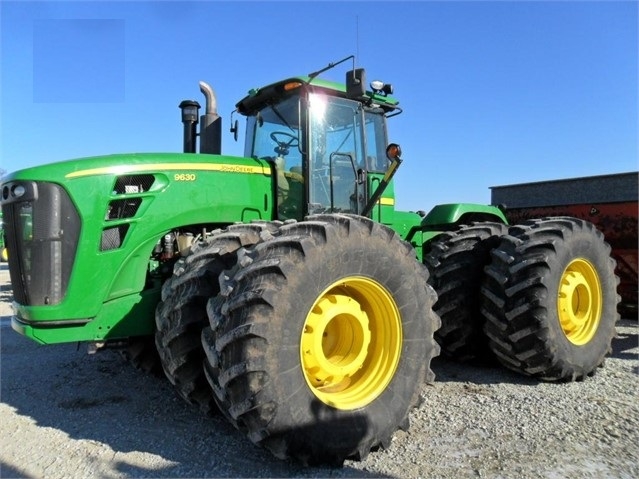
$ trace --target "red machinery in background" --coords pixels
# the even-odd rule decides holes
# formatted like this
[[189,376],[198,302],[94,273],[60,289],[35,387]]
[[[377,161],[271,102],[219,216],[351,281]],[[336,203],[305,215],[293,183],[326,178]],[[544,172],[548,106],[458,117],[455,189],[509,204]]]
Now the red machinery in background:
[[546,216],[571,216],[590,221],[603,233],[612,250],[612,255],[617,262],[616,274],[620,277],[619,293],[622,298],[619,311],[626,317],[637,317],[639,272],[638,245],[638,200],[639,172],[625,173],[491,187],[491,203],[502,207],[510,224],[520,223],[529,218],[538,218]]

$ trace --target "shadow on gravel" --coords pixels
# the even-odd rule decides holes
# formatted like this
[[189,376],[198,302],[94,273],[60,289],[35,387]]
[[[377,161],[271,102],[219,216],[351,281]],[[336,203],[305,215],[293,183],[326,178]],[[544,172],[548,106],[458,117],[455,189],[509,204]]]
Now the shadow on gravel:
[[[111,459],[97,469],[133,477],[384,477],[377,474],[349,467],[348,462],[341,469],[308,467],[274,458],[270,453],[255,446],[242,434],[220,417],[205,417],[177,397],[168,381],[135,370],[115,353],[109,351],[90,356],[74,345],[39,346],[4,327],[0,334],[2,356],[0,394],[3,402],[16,410],[17,414],[33,419],[39,428],[53,428],[64,433],[73,439],[95,441],[106,445],[115,451]],[[18,437],[23,448],[52,447],[68,451],[74,447],[58,438],[58,444],[29,444],[29,437]],[[1,468],[2,476],[25,476],[5,462]],[[135,451],[160,456],[142,460],[140,455],[124,455]]]
[[637,353],[631,351],[639,346],[639,323],[635,320],[621,320],[618,325],[623,326],[624,332],[619,332],[617,337],[613,339],[612,346],[613,351],[611,356],[620,359],[624,359],[637,360]]
[[2,461],[0,461],[0,478],[21,478],[30,479],[30,477],[22,471],[9,465]]
[[483,385],[509,383],[507,384],[528,385],[537,385],[539,381],[529,377],[511,371],[497,364],[493,365],[489,365],[485,364],[479,365],[471,363],[461,363],[440,355],[432,361],[431,365],[436,377],[435,382],[468,382]]
[[[514,372],[497,364],[484,364],[462,363],[455,361],[444,356],[439,356],[432,361],[432,368],[436,376],[436,382],[467,382],[482,385],[497,384],[538,385],[541,381]],[[612,342],[612,353],[610,357],[618,359],[636,361],[638,357],[636,351],[639,346],[639,323],[635,320],[623,319],[617,325],[623,329]],[[639,374],[639,367],[634,365],[633,371]]]

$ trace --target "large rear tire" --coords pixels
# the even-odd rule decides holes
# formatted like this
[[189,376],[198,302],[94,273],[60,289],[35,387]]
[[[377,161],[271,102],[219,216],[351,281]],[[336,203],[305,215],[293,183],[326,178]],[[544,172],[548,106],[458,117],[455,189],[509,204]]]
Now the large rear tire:
[[492,253],[493,262],[486,270],[485,282],[482,288],[483,300],[482,311],[486,318],[485,331],[490,340],[491,348],[501,362],[510,369],[548,381],[563,381],[580,380],[595,372],[611,349],[611,341],[615,334],[615,324],[618,319],[617,306],[619,299],[616,289],[619,281],[614,273],[615,263],[610,256],[610,248],[604,241],[603,235],[589,222],[573,218],[558,217],[533,220],[510,229],[510,234],[503,237],[501,243]]
[[198,406],[201,411],[208,414],[216,411],[212,392],[203,372],[204,353],[201,346],[201,329],[208,324],[206,305],[208,299],[217,295],[219,291],[219,276],[221,272],[234,266],[237,259],[237,252],[240,248],[254,244],[269,236],[269,228],[273,229],[266,223],[230,225],[227,229],[215,232],[203,242],[194,243],[189,254],[176,263],[173,276],[165,282],[162,288],[161,300],[156,309],[156,330],[155,341],[165,375],[174,386],[178,394],[189,403]]
[[395,430],[408,428],[408,412],[417,405],[422,385],[434,379],[429,362],[440,351],[432,336],[440,320],[431,310],[436,295],[427,282],[428,270],[415,259],[414,250],[391,230],[365,218],[342,215],[317,215],[302,222],[282,225],[277,238],[255,245],[239,262],[221,293],[226,302],[215,299],[209,303],[211,329],[205,329],[202,337],[209,361],[206,367],[219,406],[253,442],[266,448],[279,458],[293,458],[303,463],[341,465],[346,458],[362,459],[373,449],[389,446]]
[[508,226],[501,223],[480,222],[462,226],[459,230],[442,233],[425,245],[424,262],[430,271],[429,284],[436,290],[438,298],[433,309],[442,319],[442,327],[435,333],[435,337],[445,355],[459,361],[472,361],[489,362],[492,356],[483,328],[484,321],[480,311],[480,288],[486,265],[490,263],[490,250],[499,244],[500,237],[508,232]]

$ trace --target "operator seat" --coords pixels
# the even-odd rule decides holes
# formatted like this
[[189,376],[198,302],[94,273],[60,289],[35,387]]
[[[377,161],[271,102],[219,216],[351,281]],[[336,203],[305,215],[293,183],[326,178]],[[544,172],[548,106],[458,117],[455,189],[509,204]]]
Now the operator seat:
[[355,192],[355,177],[351,163],[347,161],[335,161],[333,169],[333,193],[334,207],[342,211],[352,211],[352,197]]
[[290,219],[295,219],[299,220],[303,219],[304,180],[302,173],[302,168],[298,166],[291,167],[289,171],[285,171],[285,162],[283,157],[275,158],[278,198],[278,215],[281,220]]
[[289,183],[286,177],[285,172],[285,158],[279,156],[274,159],[274,163],[276,172],[276,182],[277,188],[278,204],[282,204],[288,196],[289,190]]

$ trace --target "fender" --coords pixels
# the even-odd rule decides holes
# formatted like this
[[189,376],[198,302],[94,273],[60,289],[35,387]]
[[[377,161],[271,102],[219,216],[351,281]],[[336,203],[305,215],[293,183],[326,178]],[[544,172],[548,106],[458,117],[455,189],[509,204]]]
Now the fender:
[[438,234],[444,231],[452,230],[463,224],[468,224],[475,221],[489,221],[509,224],[503,212],[496,206],[468,203],[457,203],[455,204],[442,204],[434,206],[430,211],[422,220],[420,224],[411,228],[406,237],[406,241],[411,242],[417,251],[417,256],[421,261],[422,245],[430,240]]

